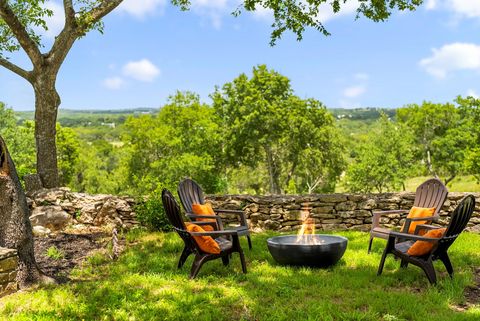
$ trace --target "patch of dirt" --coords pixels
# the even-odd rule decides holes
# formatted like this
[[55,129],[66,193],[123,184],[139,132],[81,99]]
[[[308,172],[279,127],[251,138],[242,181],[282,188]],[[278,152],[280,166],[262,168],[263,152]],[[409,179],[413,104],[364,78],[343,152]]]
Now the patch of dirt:
[[465,302],[461,304],[457,305],[453,307],[456,311],[464,311],[475,305],[476,305],[480,304],[480,268],[476,268],[473,272],[474,272],[474,284],[475,285],[466,287],[464,291],[465,298]]
[[[85,259],[95,251],[105,248],[107,244],[111,239],[111,235],[99,231],[81,234],[60,233],[46,237],[35,237],[35,257],[38,264],[42,271],[48,275],[56,279],[60,282],[67,282],[71,270],[82,264]],[[47,256],[47,252],[50,247],[56,247],[63,256],[57,259]]]

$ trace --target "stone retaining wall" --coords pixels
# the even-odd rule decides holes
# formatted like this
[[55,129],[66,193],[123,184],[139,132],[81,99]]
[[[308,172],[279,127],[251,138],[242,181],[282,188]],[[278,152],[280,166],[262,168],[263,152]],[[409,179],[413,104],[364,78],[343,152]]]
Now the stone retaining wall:
[[13,249],[0,248],[0,297],[16,292],[18,289],[18,285],[16,281],[17,270],[18,260],[17,251]]
[[[211,195],[207,197],[214,207],[229,209],[244,209],[251,228],[255,231],[269,230],[286,231],[298,230],[301,226],[304,213],[302,208],[308,206],[312,208],[310,212],[317,229],[324,230],[359,230],[368,231],[371,225],[373,212],[377,210],[410,209],[413,204],[415,193],[405,193],[361,194],[329,194],[307,195],[254,196],[244,195],[229,195],[221,196]],[[450,193],[441,211],[441,223],[447,224],[449,215],[463,197],[470,193]],[[467,229],[480,233],[480,193],[473,193],[476,198],[475,211]],[[381,222],[385,227],[391,227],[400,226],[403,222],[404,215],[396,214],[392,214],[382,217]],[[225,219],[232,221],[234,216],[225,215]]]
[[34,228],[34,232],[38,234],[48,234],[50,231],[61,230],[68,226],[106,226],[108,225],[113,227],[128,228],[138,224],[134,210],[135,200],[131,197],[122,197],[102,194],[94,195],[72,192],[67,188],[59,188],[57,189],[41,190],[29,196],[28,200],[31,211],[30,219]]

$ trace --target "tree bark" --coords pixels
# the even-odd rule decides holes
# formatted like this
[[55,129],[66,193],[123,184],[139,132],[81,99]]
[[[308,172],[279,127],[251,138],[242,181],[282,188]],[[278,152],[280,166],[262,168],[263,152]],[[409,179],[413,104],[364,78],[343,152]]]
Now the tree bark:
[[61,102],[60,97],[57,92],[55,86],[56,73],[54,70],[44,69],[39,72],[32,83],[35,93],[35,134],[37,157],[37,172],[40,177],[43,187],[48,188],[58,187],[59,183],[57,160],[56,135],[56,124],[58,108]]
[[267,165],[269,174],[270,182],[270,193],[273,194],[281,194],[280,184],[279,173],[278,167],[276,163],[275,158],[271,149],[269,145],[265,146],[264,147],[267,159]]
[[8,248],[12,248],[18,251],[19,262],[17,278],[20,287],[26,287],[40,280],[43,276],[36,263],[34,255],[34,244],[31,224],[29,220],[30,211],[27,204],[26,197],[19,180],[16,170],[5,143],[0,135],[0,246]]

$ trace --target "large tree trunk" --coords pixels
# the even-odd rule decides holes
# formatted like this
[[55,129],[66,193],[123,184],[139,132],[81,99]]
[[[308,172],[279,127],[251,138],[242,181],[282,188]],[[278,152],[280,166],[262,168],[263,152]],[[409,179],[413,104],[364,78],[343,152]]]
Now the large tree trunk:
[[11,159],[5,143],[0,135],[0,246],[10,248],[17,249],[19,258],[19,267],[17,277],[20,287],[25,287],[40,280],[43,276],[37,266],[34,255],[34,247],[31,223],[29,219],[30,212],[27,204],[26,197],[19,180],[17,174],[13,161]]
[[56,135],[56,128],[57,112],[61,101],[55,87],[56,72],[52,70],[47,69],[42,71],[32,84],[35,91],[35,133],[37,156],[37,173],[39,174],[43,187],[48,188],[58,187],[59,183],[57,160]]

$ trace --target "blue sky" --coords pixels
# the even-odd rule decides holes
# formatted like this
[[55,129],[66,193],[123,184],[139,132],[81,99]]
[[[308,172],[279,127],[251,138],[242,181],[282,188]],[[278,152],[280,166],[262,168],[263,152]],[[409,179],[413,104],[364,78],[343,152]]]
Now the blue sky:
[[[328,107],[398,107],[427,100],[437,102],[450,102],[458,95],[479,95],[480,91],[480,0],[426,0],[424,5],[412,13],[395,13],[387,22],[375,23],[363,18],[355,20],[355,0],[351,1],[340,14],[334,15],[326,8],[320,14],[332,36],[326,37],[314,30],[308,30],[300,43],[292,34],[286,33],[273,48],[269,46],[271,27],[271,14],[265,10],[254,13],[245,13],[236,18],[230,14],[238,2],[229,0],[194,0],[190,12],[182,12],[164,0],[126,0],[124,4],[105,19],[105,33],[91,32],[74,45],[59,74],[57,88],[62,98],[61,108],[112,109],[139,107],[159,107],[177,90],[188,90],[198,93],[203,101],[210,102],[208,95],[218,86],[232,80],[241,73],[250,74],[253,66],[263,63],[290,78],[295,93],[301,97],[313,97],[321,101]],[[0,67],[0,101],[17,110],[34,110],[33,90],[25,80]],[[63,16],[57,13],[50,21],[50,31],[44,36],[46,48],[50,45],[52,37],[63,25]],[[22,54],[14,54],[10,60],[28,69],[29,63]],[[59,0],[47,2],[58,13],[62,13]]]

